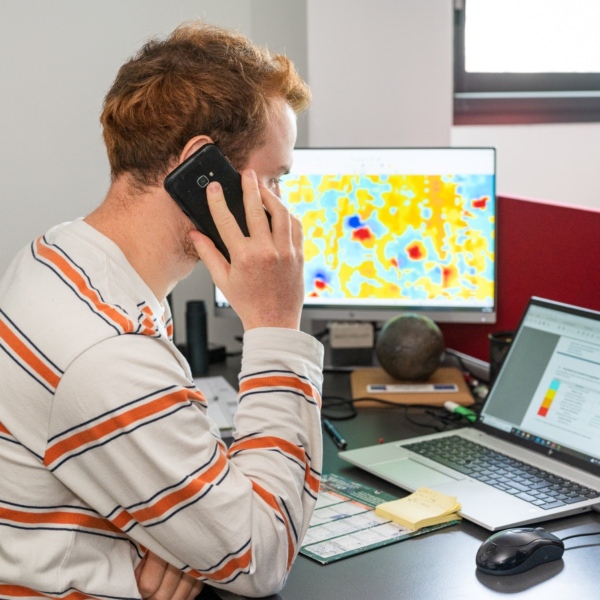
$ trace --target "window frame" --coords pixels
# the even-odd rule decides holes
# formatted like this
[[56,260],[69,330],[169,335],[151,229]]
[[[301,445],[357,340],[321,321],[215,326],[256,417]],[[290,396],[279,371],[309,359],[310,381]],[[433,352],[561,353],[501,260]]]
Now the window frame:
[[600,73],[470,73],[465,71],[465,19],[468,0],[454,0],[454,125],[489,124],[591,122],[600,121]]

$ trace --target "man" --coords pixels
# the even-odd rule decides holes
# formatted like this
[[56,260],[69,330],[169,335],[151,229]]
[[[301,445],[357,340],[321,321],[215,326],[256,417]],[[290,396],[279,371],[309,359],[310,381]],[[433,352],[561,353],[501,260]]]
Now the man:
[[[298,330],[303,299],[301,226],[279,200],[278,180],[290,167],[296,134],[295,115],[309,103],[310,93],[287,59],[260,50],[239,34],[195,22],[177,28],[167,40],[150,42],[122,67],[106,97],[101,120],[113,179],[104,202],[86,218],[53,228],[17,255],[0,283],[0,526],[0,597],[134,598],[170,588],[175,598],[193,596],[203,582],[247,596],[263,596],[280,590],[297,552],[315,504],[321,467],[320,404],[322,348],[316,340]],[[171,341],[172,322],[165,297],[191,270],[200,258],[241,319],[245,332],[235,439],[228,449],[207,417],[202,392],[194,388],[189,368]],[[249,234],[245,238],[229,212],[218,182],[208,187],[209,207],[232,259],[229,264],[208,238],[199,233],[163,188],[164,176],[208,141],[217,144],[241,172]],[[262,206],[271,214],[271,231]]]

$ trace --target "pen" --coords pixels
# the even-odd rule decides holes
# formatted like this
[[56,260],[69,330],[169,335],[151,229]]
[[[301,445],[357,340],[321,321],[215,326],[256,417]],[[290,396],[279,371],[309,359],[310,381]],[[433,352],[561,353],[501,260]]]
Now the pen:
[[456,403],[451,401],[445,401],[444,406],[449,412],[459,414],[464,417],[471,422],[476,422],[477,416],[475,412]]
[[326,431],[329,435],[335,444],[339,449],[343,450],[347,447],[347,443],[345,440],[333,425],[328,419],[323,419],[323,425]]

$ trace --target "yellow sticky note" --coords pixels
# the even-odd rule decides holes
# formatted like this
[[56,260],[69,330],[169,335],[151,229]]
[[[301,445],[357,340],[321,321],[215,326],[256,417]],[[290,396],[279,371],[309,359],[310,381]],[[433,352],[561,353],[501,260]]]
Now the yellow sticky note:
[[378,505],[375,510],[378,515],[391,520],[403,526],[414,530],[424,527],[459,519],[456,513],[462,507],[455,497],[445,495],[425,487],[421,487],[412,494],[403,498]]

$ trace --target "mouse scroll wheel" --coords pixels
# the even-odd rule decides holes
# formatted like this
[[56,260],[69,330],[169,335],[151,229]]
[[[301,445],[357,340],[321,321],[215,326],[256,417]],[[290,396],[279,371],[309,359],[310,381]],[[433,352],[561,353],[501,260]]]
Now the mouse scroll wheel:
[[[509,530],[510,531],[500,532],[498,537],[502,536],[502,546],[519,546],[523,545],[523,540],[522,536],[518,532],[514,532]],[[491,541],[493,542],[493,535]]]

